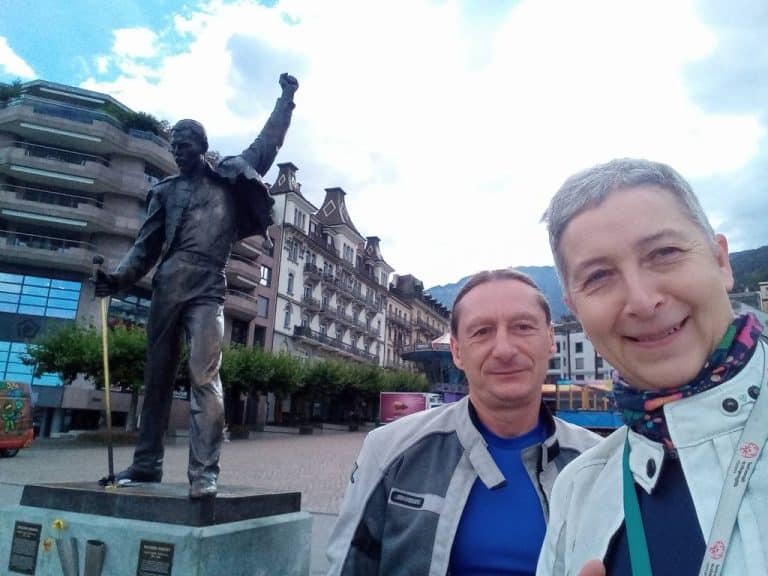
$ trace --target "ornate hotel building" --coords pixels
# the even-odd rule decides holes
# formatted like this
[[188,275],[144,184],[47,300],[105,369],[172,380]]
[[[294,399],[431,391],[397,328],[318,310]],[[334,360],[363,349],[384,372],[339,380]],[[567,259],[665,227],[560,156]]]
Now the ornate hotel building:
[[378,237],[363,236],[354,225],[347,211],[344,191],[340,188],[328,188],[319,209],[306,198],[296,177],[297,167],[290,163],[281,163],[277,180],[270,190],[275,200],[276,221],[282,229],[282,236],[276,248],[280,254],[278,290],[273,343],[273,351],[283,351],[306,358],[332,357],[384,365],[385,315],[389,276],[393,270],[382,257]]

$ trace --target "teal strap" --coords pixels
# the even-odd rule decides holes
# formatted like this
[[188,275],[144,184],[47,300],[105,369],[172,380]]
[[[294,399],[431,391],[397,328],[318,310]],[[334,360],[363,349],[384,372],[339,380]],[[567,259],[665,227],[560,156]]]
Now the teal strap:
[[633,576],[652,576],[652,572],[645,532],[634,480],[629,463],[630,450],[628,429],[627,437],[625,441],[623,456],[623,496],[625,520],[625,526],[629,548],[630,561]]

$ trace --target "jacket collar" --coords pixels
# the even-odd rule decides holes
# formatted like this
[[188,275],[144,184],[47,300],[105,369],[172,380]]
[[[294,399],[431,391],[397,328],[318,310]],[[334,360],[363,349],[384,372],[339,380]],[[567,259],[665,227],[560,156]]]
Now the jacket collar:
[[[768,355],[765,343],[761,341],[751,359],[738,374],[726,382],[709,390],[665,405],[664,410],[672,441],[676,449],[683,450],[744,427],[755,402],[755,386],[765,394],[768,365]],[[630,457],[630,468],[637,483],[649,493],[653,490],[661,473],[665,458],[664,448],[660,443],[654,442],[629,429]]]

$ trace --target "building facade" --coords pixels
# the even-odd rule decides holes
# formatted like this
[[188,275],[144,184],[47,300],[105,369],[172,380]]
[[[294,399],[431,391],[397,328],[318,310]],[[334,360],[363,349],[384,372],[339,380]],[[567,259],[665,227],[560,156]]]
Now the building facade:
[[559,381],[589,381],[611,379],[613,367],[604,360],[594,347],[578,321],[568,321],[555,325],[555,352],[550,360],[547,375],[547,383],[555,384]]
[[279,252],[279,274],[273,343],[273,350],[307,358],[337,358],[382,365],[385,359],[384,332],[388,280],[392,269],[382,257],[378,237],[362,235],[356,228],[347,211],[344,191],[340,188],[327,188],[322,203],[318,209],[301,193],[301,186],[296,177],[297,167],[290,163],[281,163],[277,180],[270,190],[274,198],[276,219],[281,228],[281,236],[275,250]]

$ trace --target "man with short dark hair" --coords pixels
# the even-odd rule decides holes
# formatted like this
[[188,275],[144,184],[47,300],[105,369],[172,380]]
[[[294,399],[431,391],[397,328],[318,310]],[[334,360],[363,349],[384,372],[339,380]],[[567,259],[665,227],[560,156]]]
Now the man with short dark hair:
[[516,270],[506,269],[482,272],[472,277],[458,294],[453,305],[450,344],[454,362],[466,375],[470,394],[458,402],[402,418],[370,433],[361,448],[329,547],[330,575],[504,575],[533,574],[545,530],[550,491],[556,475],[568,462],[600,440],[595,434],[552,417],[541,402],[543,384],[554,345],[549,305],[532,279]]
[[216,495],[224,421],[222,390],[219,375],[224,328],[223,309],[226,286],[224,271],[233,243],[242,238],[265,233],[272,222],[271,210],[274,202],[261,178],[271,166],[287,132],[294,106],[293,97],[299,82],[284,73],[280,78],[282,93],[270,117],[256,140],[238,156],[224,157],[214,169],[203,159],[209,145],[203,125],[193,120],[180,120],[171,131],[171,149],[180,173],[157,184],[149,191],[147,214],[134,245],[113,273],[97,272],[95,295],[103,297],[128,288],[140,279],[159,261],[153,280],[153,292],[148,325],[148,352],[140,433],[132,465],[115,477],[118,483],[162,481],[163,439],[169,420],[174,380],[178,369],[183,336],[189,343],[189,371],[191,383],[189,468],[190,496],[194,498]]

